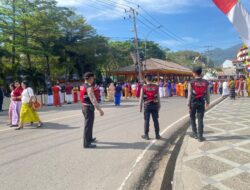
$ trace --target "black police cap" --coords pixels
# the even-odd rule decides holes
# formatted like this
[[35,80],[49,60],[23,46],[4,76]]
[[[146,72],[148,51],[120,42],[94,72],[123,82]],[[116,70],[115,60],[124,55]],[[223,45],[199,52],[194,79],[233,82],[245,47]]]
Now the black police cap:
[[145,75],[145,77],[146,79],[151,81],[153,79],[153,75],[149,74]]
[[84,74],[84,79],[86,80],[92,77],[94,77],[94,74],[92,72],[88,72]]
[[200,75],[202,72],[202,67],[196,66],[198,67],[194,67],[192,71],[195,73]]

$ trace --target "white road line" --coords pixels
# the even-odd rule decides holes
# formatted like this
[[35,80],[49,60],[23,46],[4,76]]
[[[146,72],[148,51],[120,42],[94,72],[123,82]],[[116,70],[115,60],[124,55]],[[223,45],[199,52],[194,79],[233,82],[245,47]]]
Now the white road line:
[[[123,190],[124,186],[125,188],[126,183],[135,170],[135,169],[138,164],[143,158],[146,153],[156,142],[156,140],[153,140],[144,150],[137,158],[131,169],[131,170],[126,177],[120,186],[117,190]],[[186,114],[186,115],[182,117],[178,120],[169,125],[166,129],[161,132],[160,134],[163,135],[170,129],[176,125],[178,123],[182,121],[188,117],[189,117],[189,114]],[[221,100],[221,97],[215,100],[210,104],[212,104],[219,100],[220,98]],[[208,113],[212,111],[216,106],[214,107],[207,112]]]
[[[81,114],[76,114],[74,115],[73,115],[66,117],[57,118],[45,121],[46,122],[44,123],[58,120],[71,118],[74,117],[83,115]],[[10,128],[6,129],[0,130],[0,133],[3,132],[11,130],[15,130],[13,128]]]

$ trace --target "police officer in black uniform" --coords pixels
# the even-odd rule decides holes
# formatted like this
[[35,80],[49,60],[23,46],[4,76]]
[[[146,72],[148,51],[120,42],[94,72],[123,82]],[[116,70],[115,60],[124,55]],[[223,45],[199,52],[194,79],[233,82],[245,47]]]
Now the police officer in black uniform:
[[[200,67],[196,67],[193,69],[193,73],[194,79],[189,83],[188,92],[189,92],[188,97],[188,105],[190,112],[190,121],[192,128],[193,134],[190,136],[196,139],[200,142],[204,141],[205,139],[203,136],[203,132],[204,126],[203,119],[204,117],[205,109],[209,107],[210,102],[209,85],[208,81],[204,80],[201,76],[202,72],[202,68]],[[196,119],[196,115],[197,113],[198,123],[198,131],[197,133]]]
[[97,109],[102,117],[104,114],[103,110],[100,107],[98,103],[94,94],[94,90],[93,86],[94,82],[94,74],[90,72],[88,72],[84,74],[85,83],[80,87],[80,98],[82,105],[82,110],[85,120],[85,125],[83,137],[83,144],[84,148],[94,148],[97,146],[93,144],[92,143],[96,141],[96,138],[93,138],[93,127],[95,115],[95,109]]
[[155,130],[156,139],[160,139],[161,137],[159,133],[160,131],[158,117],[159,119],[160,102],[159,91],[159,87],[156,85],[152,83],[152,76],[150,75],[148,75],[144,78],[146,79],[146,83],[141,90],[140,99],[140,112],[142,112],[142,108],[144,104],[144,135],[141,137],[144,139],[149,140],[149,134],[148,136],[149,130],[150,115],[152,115],[153,120],[154,124]]

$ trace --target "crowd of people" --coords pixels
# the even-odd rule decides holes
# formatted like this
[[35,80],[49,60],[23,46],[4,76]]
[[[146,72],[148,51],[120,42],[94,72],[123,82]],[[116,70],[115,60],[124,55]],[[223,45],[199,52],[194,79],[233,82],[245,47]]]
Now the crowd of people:
[[228,96],[232,99],[243,97],[245,96],[245,91],[247,94],[249,98],[250,96],[250,77],[241,76],[236,78],[231,76],[229,79],[209,81],[209,86],[210,94],[219,94],[225,97],[229,97]]
[[[102,84],[93,84],[94,88],[94,92],[96,96],[98,102],[101,103],[107,101],[114,101],[116,106],[120,106],[121,100],[122,98],[126,99],[131,98],[137,98],[139,99],[141,91],[142,85],[140,82],[113,82],[106,86]],[[64,103],[70,104],[73,103],[78,103],[80,100],[80,95],[81,87],[80,85],[74,86],[69,82],[65,84],[57,82],[54,86],[48,85],[48,91],[47,89],[48,97],[48,104],[49,106],[53,105],[57,107],[62,105]],[[181,82],[177,82],[173,80],[164,81],[163,79],[158,82],[156,80],[152,82],[159,85],[159,94],[160,98],[166,97],[179,96],[187,97],[188,93],[188,81]]]

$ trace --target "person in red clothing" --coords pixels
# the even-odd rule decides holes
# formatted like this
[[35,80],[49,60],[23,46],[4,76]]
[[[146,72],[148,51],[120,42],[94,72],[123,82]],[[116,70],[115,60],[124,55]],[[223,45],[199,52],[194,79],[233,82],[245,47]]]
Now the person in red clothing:
[[71,104],[73,101],[72,92],[73,88],[69,82],[68,82],[65,88],[66,96],[66,98],[67,104]]
[[52,88],[54,101],[54,106],[56,107],[61,106],[60,99],[60,94],[59,93],[61,88],[60,87],[58,83],[56,86],[55,84]]
[[13,99],[12,112],[12,125],[10,126],[18,126],[20,116],[21,104],[22,106],[21,99],[21,95],[23,91],[22,87],[21,86],[19,81],[15,81],[15,91],[14,89],[13,94],[12,101]]
[[214,94],[218,94],[218,82],[216,80],[214,83]]
[[130,82],[128,82],[128,97],[131,97],[132,95],[132,88]]
[[160,102],[159,89],[158,85],[156,85],[152,83],[153,77],[152,75],[148,75],[144,78],[146,79],[146,83],[141,90],[140,99],[140,112],[142,112],[143,105],[144,107],[144,135],[142,135],[142,138],[148,140],[149,140],[149,128],[150,120],[150,116],[151,114],[153,119],[155,130],[156,139],[161,139],[160,133],[159,122],[158,117],[159,119],[159,111],[161,106]]
[[101,101],[100,93],[100,89],[98,85],[96,83],[94,86],[94,94],[98,103],[102,102]]
[[141,87],[141,83],[139,82],[138,81],[136,88],[136,97],[139,98],[140,98]]
[[78,103],[78,88],[76,85],[73,89],[73,97],[74,103]]
[[239,88],[239,79],[236,79],[235,84],[235,89],[238,90]]

